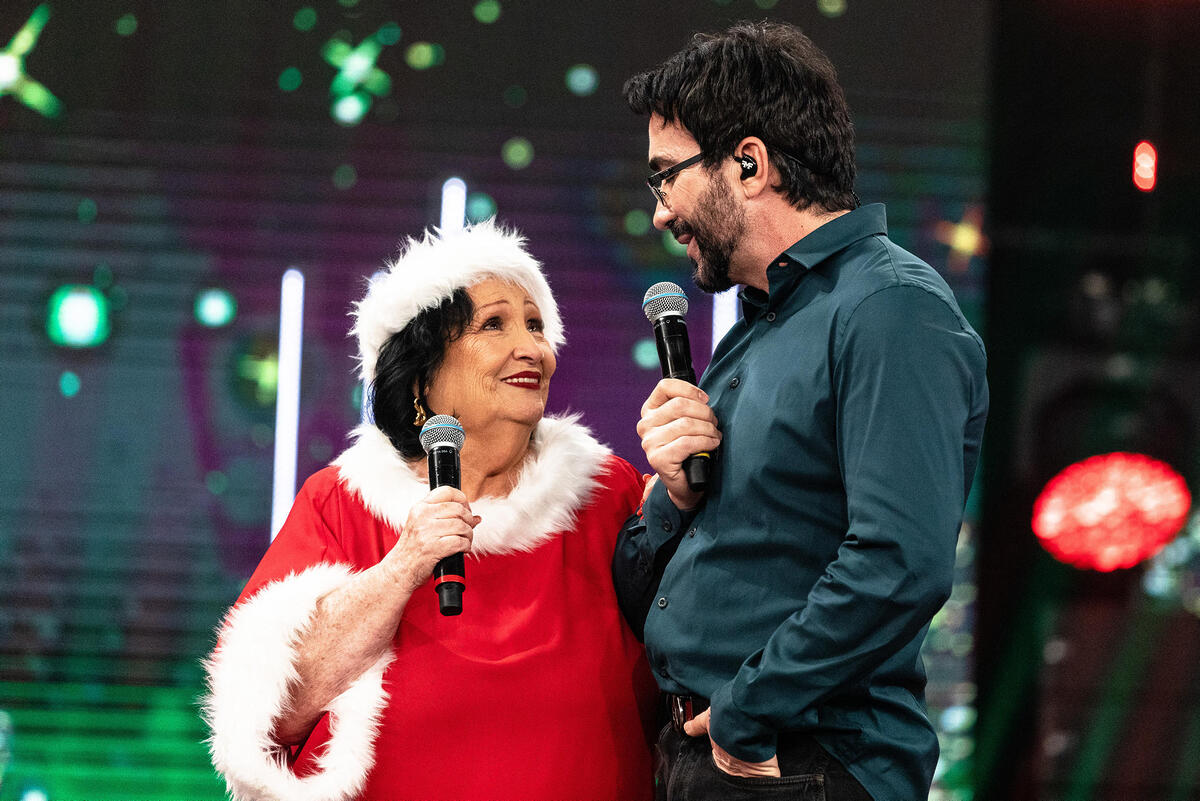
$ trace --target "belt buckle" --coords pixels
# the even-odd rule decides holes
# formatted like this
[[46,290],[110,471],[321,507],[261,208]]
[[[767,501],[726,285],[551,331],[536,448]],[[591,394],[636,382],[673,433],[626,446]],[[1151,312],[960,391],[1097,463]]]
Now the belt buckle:
[[682,696],[673,694],[669,696],[670,698],[670,711],[672,723],[677,732],[683,733],[685,723],[694,718],[693,709],[693,699],[689,696]]

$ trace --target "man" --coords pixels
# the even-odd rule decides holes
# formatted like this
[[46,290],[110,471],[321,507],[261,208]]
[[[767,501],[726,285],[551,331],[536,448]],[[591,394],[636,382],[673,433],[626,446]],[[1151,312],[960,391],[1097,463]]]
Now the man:
[[[857,207],[851,121],[834,69],[825,56],[793,26],[766,22],[740,24],[719,35],[697,35],[684,50],[624,86],[632,110],[649,116],[649,182],[657,200],[654,223],[686,244],[698,287],[711,293],[741,283],[742,318],[721,341],[698,387],[663,379],[644,404],[637,430],[658,482],[624,532],[614,560],[614,576],[627,613],[643,628],[648,655],[674,719],[660,740],[659,794],[664,798],[747,798],[774,786],[775,797],[908,801],[928,796],[939,747],[924,707],[925,676],[919,653],[930,620],[949,595],[962,511],[976,465],[987,407],[984,348],[936,271],[887,239],[883,206]],[[689,490],[680,467],[687,455],[712,450],[711,476],[705,493]]]

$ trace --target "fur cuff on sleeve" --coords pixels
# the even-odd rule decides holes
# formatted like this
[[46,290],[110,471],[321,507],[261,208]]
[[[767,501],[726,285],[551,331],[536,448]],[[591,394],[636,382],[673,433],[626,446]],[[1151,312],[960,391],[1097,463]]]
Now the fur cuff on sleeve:
[[269,585],[230,612],[219,631],[218,646],[205,662],[209,693],[203,700],[203,713],[212,733],[209,742],[214,766],[224,777],[233,801],[265,801],[276,798],[291,801],[346,801],[361,792],[374,760],[374,742],[387,697],[382,685],[383,674],[393,655],[387,653],[328,706],[330,737],[315,774],[299,779],[286,764],[286,747],[272,740],[271,730],[287,699],[288,687],[297,677],[295,665],[297,643],[310,623],[318,599],[345,582],[353,573],[348,566],[320,564]]

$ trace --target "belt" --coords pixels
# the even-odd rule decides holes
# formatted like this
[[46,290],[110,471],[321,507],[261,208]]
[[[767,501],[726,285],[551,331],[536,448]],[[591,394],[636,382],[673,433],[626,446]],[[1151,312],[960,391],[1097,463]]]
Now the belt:
[[670,717],[673,728],[680,733],[684,732],[684,724],[709,708],[709,699],[697,696],[680,695],[665,693]]

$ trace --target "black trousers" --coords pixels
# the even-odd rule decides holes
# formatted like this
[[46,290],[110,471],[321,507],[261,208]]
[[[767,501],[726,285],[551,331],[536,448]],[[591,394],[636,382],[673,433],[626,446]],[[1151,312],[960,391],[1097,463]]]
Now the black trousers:
[[730,776],[717,768],[713,760],[708,736],[690,737],[677,731],[668,723],[661,732],[656,749],[656,801],[751,801],[755,799],[775,799],[793,801],[873,801],[864,787],[833,757],[810,736],[790,733],[780,734],[777,756],[782,776],[778,778],[750,778]]

